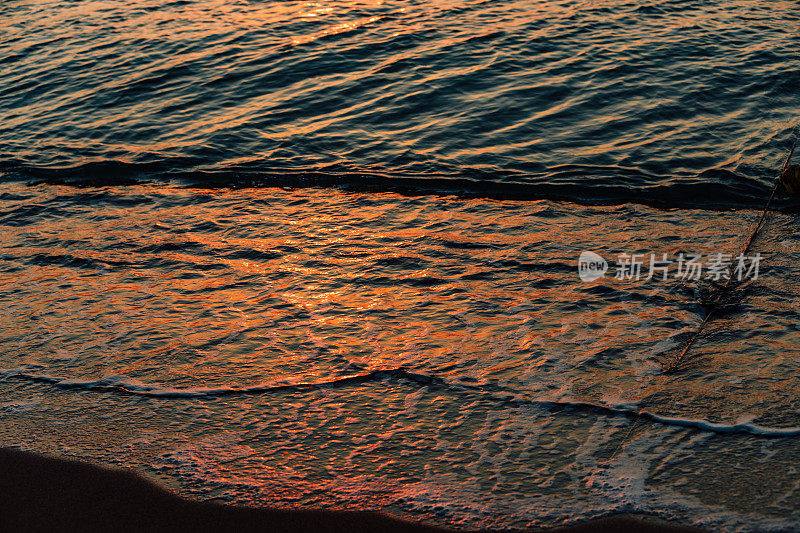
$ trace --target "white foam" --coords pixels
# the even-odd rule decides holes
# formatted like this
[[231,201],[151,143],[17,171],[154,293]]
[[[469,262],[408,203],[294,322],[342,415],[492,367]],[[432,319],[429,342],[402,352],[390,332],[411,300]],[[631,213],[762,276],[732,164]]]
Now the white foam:
[[[108,375],[98,379],[61,378],[45,374],[31,374],[24,367],[19,369],[0,369],[0,374],[7,377],[15,377],[49,383],[58,387],[108,390],[157,397],[185,398],[263,392],[282,387],[309,387],[319,385],[312,383],[285,384],[281,383],[261,383],[243,387],[204,387],[174,388],[145,383],[120,374]],[[546,399],[530,398],[525,402],[547,406],[562,406],[604,411],[609,414],[619,414],[647,419],[664,425],[691,428],[707,432],[731,434],[744,433],[767,437],[793,437],[800,436],[800,427],[770,427],[754,424],[749,421],[733,423],[713,422],[703,419],[662,415],[648,410],[638,410],[633,403],[605,404],[570,400],[570,385],[565,383],[561,389],[551,392]],[[368,377],[368,373],[353,376],[353,378]],[[407,408],[413,408],[413,399],[410,404]]]

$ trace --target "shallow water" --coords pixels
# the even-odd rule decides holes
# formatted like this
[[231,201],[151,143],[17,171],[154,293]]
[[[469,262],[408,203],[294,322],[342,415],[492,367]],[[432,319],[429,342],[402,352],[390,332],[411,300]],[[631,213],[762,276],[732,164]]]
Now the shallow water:
[[796,524],[797,408],[798,317],[794,257],[800,236],[793,216],[774,214],[756,248],[770,258],[760,276],[739,289],[740,301],[700,338],[687,370],[665,376],[658,361],[672,357],[705,313],[696,296],[706,283],[675,280],[578,280],[576,251],[590,248],[608,257],[625,250],[713,253],[737,249],[758,212],[663,211],[640,206],[580,207],[570,204],[347,193],[327,189],[214,191],[144,186],[92,189],[15,183],[2,188],[4,240],[0,281],[2,333],[3,443],[137,467],[196,497],[255,504],[380,508],[412,518],[468,526],[552,525],[613,511],[645,511],[710,526]]
[[[798,342],[800,335],[797,203],[782,194],[749,253],[763,256],[759,276],[739,284],[697,341],[679,372],[663,372],[709,311],[710,280],[614,279],[619,254],[737,254],[757,218],[794,132],[798,75],[796,2],[703,2],[247,2],[142,0],[132,2],[3,2],[0,6],[0,344],[0,443],[135,468],[192,497],[258,505],[380,509],[403,517],[462,527],[552,526],[617,511],[647,512],[716,530],[789,529],[800,527],[798,479]],[[587,249],[610,260],[608,276],[585,284],[578,278],[577,259]]]

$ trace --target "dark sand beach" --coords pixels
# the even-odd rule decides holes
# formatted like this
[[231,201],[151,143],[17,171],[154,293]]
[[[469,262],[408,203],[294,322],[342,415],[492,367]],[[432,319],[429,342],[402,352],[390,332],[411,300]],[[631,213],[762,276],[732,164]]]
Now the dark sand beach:
[[[89,532],[233,531],[238,532],[321,532],[442,533],[453,530],[399,520],[384,514],[358,511],[283,510],[268,508],[250,508],[189,501],[171,493],[130,471],[99,467],[88,463],[48,457],[2,447],[0,451],[0,528],[5,532],[34,532],[38,531]],[[592,521],[574,526],[549,530],[566,533],[629,531],[633,532],[674,533],[702,531],[641,516],[619,515]]]

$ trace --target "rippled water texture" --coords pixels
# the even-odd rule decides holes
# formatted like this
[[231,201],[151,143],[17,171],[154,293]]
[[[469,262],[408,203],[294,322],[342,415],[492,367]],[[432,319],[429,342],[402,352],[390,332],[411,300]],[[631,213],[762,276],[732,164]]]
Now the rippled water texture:
[[800,65],[796,1],[545,1],[273,2],[220,0],[54,1],[11,0],[0,5],[0,147],[6,168],[39,175],[42,167],[82,168],[70,178],[100,180],[178,175],[200,182],[306,183],[316,181],[402,188],[412,176],[429,180],[433,185],[523,197],[612,202],[627,200],[680,206],[758,204],[795,123]]
[[2,442],[136,467],[172,481],[184,493],[252,504],[378,508],[413,518],[471,526],[550,525],[612,511],[645,511],[706,525],[797,523],[798,375],[797,254],[800,236],[793,216],[774,215],[756,246],[771,266],[739,290],[742,299],[699,340],[687,370],[665,376],[657,360],[672,356],[706,312],[695,297],[703,282],[599,280],[586,284],[577,279],[576,250],[593,249],[608,257],[621,250],[713,253],[737,248],[756,212],[662,211],[636,206],[595,208],[545,202],[519,202],[276,189],[209,192],[195,189],[136,187],[92,189],[8,184],[2,190],[4,244],[0,258]]
[[662,371],[707,314],[714,284],[702,281],[578,279],[577,257],[585,249],[613,260],[618,253],[738,253],[769,191],[796,127],[799,71],[798,2],[497,1],[321,2],[134,1],[3,1],[0,9],[0,444],[136,468],[187,496],[258,505],[377,509],[415,520],[465,527],[552,526],[614,512],[647,512],[720,531],[800,528],[797,464],[800,460],[800,348],[798,203],[782,194],[750,252],[763,255],[760,277],[736,286],[676,373]]

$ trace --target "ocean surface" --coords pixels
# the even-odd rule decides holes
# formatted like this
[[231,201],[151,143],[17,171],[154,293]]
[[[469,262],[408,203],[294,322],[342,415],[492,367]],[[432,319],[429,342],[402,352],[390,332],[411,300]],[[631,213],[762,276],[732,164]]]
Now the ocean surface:
[[[740,254],[797,133],[800,104],[800,3],[793,1],[508,0],[446,1],[3,0],[0,14],[0,445],[133,468],[188,497],[250,505],[380,510],[405,518],[461,528],[524,528],[567,524],[613,512],[643,512],[721,531],[800,530],[800,202],[781,191],[747,255],[761,265],[715,304],[723,279],[677,277],[678,256]],[[638,254],[674,260],[666,276],[619,277],[624,254]],[[589,250],[608,260],[607,275],[585,283],[578,275],[578,256]],[[679,352],[712,310],[714,314],[685,357]]]

